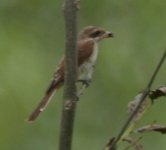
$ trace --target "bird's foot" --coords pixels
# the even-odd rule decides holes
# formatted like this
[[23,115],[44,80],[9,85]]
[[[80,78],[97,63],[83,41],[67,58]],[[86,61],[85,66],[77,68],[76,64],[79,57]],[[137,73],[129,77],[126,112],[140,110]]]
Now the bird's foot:
[[83,86],[84,84],[87,88],[90,84],[91,82],[91,79],[86,79],[88,80],[79,80],[77,81],[82,83]]

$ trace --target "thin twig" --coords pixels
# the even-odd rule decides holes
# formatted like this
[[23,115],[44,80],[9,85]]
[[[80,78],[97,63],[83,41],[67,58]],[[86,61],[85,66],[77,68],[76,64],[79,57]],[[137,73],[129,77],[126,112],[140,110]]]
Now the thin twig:
[[166,57],[166,51],[165,49],[164,53],[161,58],[152,75],[143,93],[137,106],[133,112],[128,118],[127,120],[122,127],[118,135],[115,139],[111,145],[112,146],[108,149],[111,150],[115,149],[117,143],[121,138],[128,127],[135,116],[140,108],[142,104],[145,100],[149,93],[152,85],[156,77],[156,76],[158,73]]

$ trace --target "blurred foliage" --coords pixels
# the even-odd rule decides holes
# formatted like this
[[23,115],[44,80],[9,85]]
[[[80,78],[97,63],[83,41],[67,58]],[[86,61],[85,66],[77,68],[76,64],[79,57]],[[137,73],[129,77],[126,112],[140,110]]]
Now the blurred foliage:
[[[133,1],[129,0],[123,1],[110,0],[94,1],[85,0],[81,2],[81,9],[79,13],[79,29],[87,25],[95,25],[103,27],[113,32],[116,38],[103,41],[100,45],[100,53],[92,84],[82,97],[78,104],[74,136],[73,149],[78,150],[83,150],[87,149],[92,150],[101,149],[110,136],[115,136],[127,116],[127,104],[138,92],[144,88],[151,74],[163,51],[166,47],[166,40],[165,36],[166,30],[166,21],[165,17],[166,11],[166,4],[165,0],[145,0]],[[46,111],[32,124],[25,123],[24,120],[28,114],[32,111],[40,99],[64,50],[64,21],[62,9],[62,1],[54,0],[35,0],[1,0],[0,5],[0,101],[1,118],[0,125],[0,150],[27,150],[32,149],[39,150],[52,150],[57,149],[59,132],[62,98],[62,89],[58,92]],[[165,109],[166,103],[164,98],[155,104],[144,118],[140,124],[147,124],[155,120],[166,124],[165,115]],[[144,149],[155,149],[166,150],[166,137],[156,133],[151,134],[146,134],[143,140]],[[165,66],[163,66],[155,82],[154,87],[165,83]]]

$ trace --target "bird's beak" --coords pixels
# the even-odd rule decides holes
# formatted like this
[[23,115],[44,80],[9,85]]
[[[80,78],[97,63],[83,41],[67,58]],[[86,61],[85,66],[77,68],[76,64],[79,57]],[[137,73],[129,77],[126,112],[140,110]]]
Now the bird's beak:
[[113,33],[108,31],[105,33],[105,38],[114,37]]
[[113,37],[113,33],[108,31],[107,30],[104,34],[99,37],[95,38],[98,40],[96,41],[100,41],[106,38],[108,38]]

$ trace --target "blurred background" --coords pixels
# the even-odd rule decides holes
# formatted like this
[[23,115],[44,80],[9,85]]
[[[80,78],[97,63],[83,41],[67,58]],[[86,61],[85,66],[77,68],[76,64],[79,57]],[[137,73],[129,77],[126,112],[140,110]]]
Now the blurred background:
[[[166,32],[166,4],[165,0],[141,0],[137,1],[127,0],[111,0],[93,1],[85,0],[81,2],[81,8],[79,12],[79,30],[85,26],[90,25],[101,26],[114,33],[115,37],[111,39],[104,40],[100,45],[100,52],[91,86],[86,90],[78,103],[74,134],[73,150],[92,150],[101,149],[110,137],[116,135],[127,117],[127,103],[140,91],[145,87],[150,77],[166,46],[166,40],[165,36]],[[1,0],[0,3],[0,113],[0,150],[27,150],[31,149],[40,150],[53,150],[58,149],[58,142],[60,123],[63,89],[59,90],[48,108],[33,124],[29,124],[24,121],[37,104],[43,95],[43,93],[48,85],[53,73],[60,58],[64,51],[64,20],[62,10],[62,1],[54,0]],[[162,98],[153,105],[139,123],[140,125],[151,124],[155,119],[159,123],[166,124],[166,119],[165,115],[166,111],[166,99]],[[156,133],[148,133],[143,136],[142,144],[146,150],[153,149],[166,150],[166,136]],[[166,71],[166,62],[160,71],[154,84],[153,88],[165,83]]]

